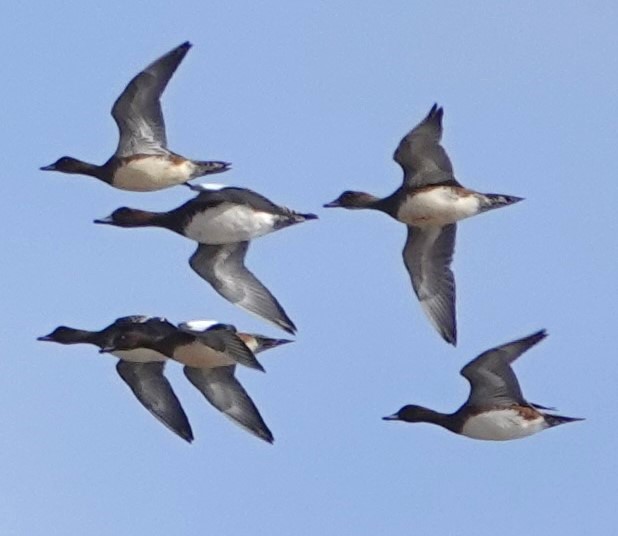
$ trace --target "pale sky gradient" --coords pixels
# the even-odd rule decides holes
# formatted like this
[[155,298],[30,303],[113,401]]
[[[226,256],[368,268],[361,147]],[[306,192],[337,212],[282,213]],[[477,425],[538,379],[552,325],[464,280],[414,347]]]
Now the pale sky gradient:
[[[280,1],[99,2],[68,2],[14,2],[0,20],[0,41],[4,55],[2,123],[5,131],[1,188],[5,206],[2,319],[3,350],[0,362],[0,533],[4,536],[258,535],[287,536],[375,535],[576,536],[616,531],[618,366],[614,339],[616,334],[618,83],[617,2],[548,2]],[[172,321],[213,317],[242,329],[280,338],[286,334],[224,301],[186,263],[195,246],[187,240],[161,230],[117,229],[91,224],[121,205],[167,211],[190,197],[182,187],[149,194],[123,193],[90,178],[38,171],[64,154],[102,164],[116,148],[117,132],[109,109],[130,78],[150,62],[186,39],[195,44],[169,85],[163,100],[170,148],[189,157],[232,161],[234,169],[213,181],[249,187],[295,210],[318,213],[321,218],[254,241],[247,263],[281,301],[300,331],[296,342],[260,356],[267,374],[241,369],[238,374],[277,439],[272,446],[253,438],[212,409],[171,363],[168,375],[192,423],[196,441],[188,446],[142,409],[115,373],[114,360],[87,346],[64,347],[34,340],[60,324],[95,330],[126,314],[166,315]],[[401,172],[390,157],[399,140],[436,102],[444,106],[444,142],[461,183],[474,189],[526,197],[526,201],[461,223],[454,264],[458,287],[459,346],[455,349],[442,342],[420,310],[401,260],[405,228],[381,214],[320,208],[347,188],[387,195],[400,184]],[[382,422],[380,418],[411,402],[453,412],[467,398],[468,386],[458,370],[482,351],[544,327],[551,335],[514,365],[527,398],[588,420],[508,443],[478,442],[432,426]]]

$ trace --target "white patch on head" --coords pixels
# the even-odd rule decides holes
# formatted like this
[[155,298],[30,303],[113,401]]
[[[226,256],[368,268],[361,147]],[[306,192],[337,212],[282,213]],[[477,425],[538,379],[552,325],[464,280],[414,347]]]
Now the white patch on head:
[[184,183],[191,178],[195,165],[188,160],[179,164],[164,156],[157,156],[153,155],[141,158],[134,158],[119,167],[114,174],[113,185],[118,188],[130,191],[154,191]]
[[190,186],[194,190],[213,191],[217,191],[228,187],[229,186],[223,184],[217,183],[203,183],[199,184],[194,184]]
[[536,433],[548,427],[542,415],[533,420],[524,419],[515,409],[502,409],[500,410],[493,410],[468,418],[461,433],[466,436],[475,439],[500,441],[505,440],[519,439]]
[[273,232],[278,216],[265,212],[257,211],[247,206],[224,202],[217,206],[208,209],[193,216],[189,223],[185,228],[185,234],[189,238],[203,244],[218,245],[246,241]]
[[409,225],[433,225],[444,226],[478,214],[480,209],[480,201],[476,194],[462,195],[457,190],[447,186],[442,186],[421,191],[405,198],[397,213],[397,219]]
[[145,348],[137,348],[130,350],[118,350],[110,353],[114,356],[128,362],[138,363],[159,362],[168,360],[166,356],[154,350]]
[[179,328],[184,329],[195,331],[202,332],[206,330],[214,325],[221,323],[215,320],[191,320],[189,321],[182,322],[179,324]]

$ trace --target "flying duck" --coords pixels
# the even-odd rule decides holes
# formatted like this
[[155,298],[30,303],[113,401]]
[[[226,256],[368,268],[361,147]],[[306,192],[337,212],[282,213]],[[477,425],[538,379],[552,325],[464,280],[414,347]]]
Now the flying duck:
[[[117,372],[143,406],[170,430],[188,442],[193,441],[194,437],[189,421],[180,403],[164,373],[164,368],[167,357],[157,351],[146,348],[137,348],[129,350],[119,350],[111,353],[119,359],[116,368]],[[49,334],[38,339],[67,345],[83,343],[96,345],[102,350],[110,347],[116,338],[129,331],[139,330],[154,340],[176,331],[176,327],[162,319],[155,319],[144,316],[130,316],[120,318],[100,331],[90,331],[61,326]]]
[[66,173],[87,175],[97,178],[114,187],[125,190],[140,192],[158,190],[180,184],[204,175],[226,171],[229,167],[229,163],[217,161],[201,161],[191,160],[174,153],[168,149],[164,122],[160,101],[160,97],[172,76],[192,45],[187,41],[155,61],[133,78],[113,105],[112,115],[119,128],[119,142],[115,153],[106,163],[100,166],[92,164],[67,156],[62,157],[52,164],[39,169],[46,171],[58,171]]
[[411,405],[404,406],[396,413],[382,419],[403,421],[412,423],[421,422],[436,424],[453,432],[475,439],[499,441],[523,438],[554,426],[583,419],[549,414],[544,411],[554,409],[527,402],[524,398],[517,379],[510,365],[523,353],[546,337],[546,332],[542,330],[529,336],[486,351],[470,362],[461,370],[461,374],[470,382],[471,390],[468,399],[454,414],[443,414],[421,406]]
[[302,214],[275,204],[260,194],[244,188],[200,185],[200,193],[194,198],[177,208],[167,212],[152,212],[124,207],[118,209],[106,218],[95,220],[95,223],[106,224],[122,227],[163,227],[199,243],[189,261],[191,268],[227,300],[273,323],[289,333],[294,334],[297,328],[277,300],[244,264],[250,240],[289,226],[317,218],[315,214]]
[[443,109],[434,104],[426,117],[401,140],[394,154],[394,159],[404,171],[403,185],[392,194],[382,199],[364,192],[346,191],[340,197],[324,206],[352,209],[371,209],[380,211],[407,225],[407,239],[403,251],[404,263],[410,275],[413,288],[428,318],[440,334],[448,343],[456,345],[457,337],[455,305],[455,281],[450,267],[454,251],[457,221],[497,208],[520,202],[522,198],[508,195],[480,193],[463,187],[455,178],[449,157],[441,145]]
[[[219,365],[213,362],[207,362],[201,359],[199,346],[193,344],[186,346],[184,352],[179,352],[178,337],[173,334],[163,339],[157,339],[142,332],[137,332],[114,342],[114,352],[119,348],[127,350],[139,348],[149,348],[154,349],[184,364],[184,373],[187,378],[204,396],[209,403],[231,420],[257,437],[270,443],[274,441],[273,435],[261,416],[255,404],[235,376],[235,364]],[[210,334],[237,333],[233,326],[216,322],[199,321],[179,324],[178,332],[185,335],[190,334],[200,337]],[[256,353],[287,343],[292,341],[281,339],[272,339],[259,335],[238,333],[239,337],[246,341]]]

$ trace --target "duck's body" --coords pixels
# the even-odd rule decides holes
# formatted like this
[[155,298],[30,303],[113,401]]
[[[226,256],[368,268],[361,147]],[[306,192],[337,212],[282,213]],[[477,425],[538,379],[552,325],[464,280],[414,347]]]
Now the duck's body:
[[71,174],[81,174],[94,177],[114,187],[125,190],[139,192],[154,191],[185,183],[193,179],[207,174],[223,172],[230,168],[227,162],[191,160],[168,150],[163,116],[160,103],[160,97],[171,77],[191,46],[189,43],[184,43],[152,63],[129,83],[112,108],[112,114],[119,128],[120,138],[118,148],[112,157],[104,164],[100,166],[69,157],[62,157],[55,163],[40,169],[48,171],[58,171]]
[[583,419],[560,416],[541,411],[548,408],[527,402],[523,397],[519,384],[510,364],[525,351],[542,340],[547,335],[543,330],[529,336],[486,351],[468,364],[461,370],[461,374],[470,382],[471,388],[469,399],[454,413],[450,414],[441,413],[421,406],[409,405],[403,407],[396,413],[383,419],[388,420],[397,420],[414,423],[421,422],[436,424],[453,432],[473,439],[499,441],[518,439],[529,436],[551,427]]
[[394,155],[395,161],[400,164],[404,172],[404,180],[402,186],[389,196],[381,198],[363,192],[345,191],[339,198],[324,206],[354,209],[371,209],[384,212],[408,227],[408,238],[403,251],[404,262],[410,275],[415,292],[425,312],[442,337],[451,344],[456,344],[457,336],[455,312],[455,282],[450,266],[454,249],[457,222],[489,210],[518,202],[522,198],[498,194],[484,194],[463,187],[455,178],[450,160],[439,142],[441,138],[443,109],[434,105],[424,120],[402,139]]
[[202,393],[209,403],[238,425],[267,442],[274,442],[273,435],[263,420],[256,406],[235,376],[236,363],[205,349],[203,341],[215,339],[227,340],[231,335],[243,341],[256,353],[289,342],[285,340],[271,339],[258,335],[237,332],[233,326],[212,322],[199,321],[195,322],[180,323],[176,332],[162,339],[154,339],[141,333],[117,342],[122,348],[134,351],[146,348],[153,349],[184,364],[184,373],[188,380]]
[[244,262],[250,240],[289,226],[316,218],[314,214],[302,214],[275,204],[260,194],[244,188],[224,187],[217,189],[202,189],[196,197],[169,212],[152,212],[124,207],[117,209],[108,217],[94,222],[124,227],[162,227],[199,243],[198,247],[189,262],[194,271],[211,284],[217,292],[230,301],[262,317],[293,334],[296,328],[279,303],[266,287],[246,268]]

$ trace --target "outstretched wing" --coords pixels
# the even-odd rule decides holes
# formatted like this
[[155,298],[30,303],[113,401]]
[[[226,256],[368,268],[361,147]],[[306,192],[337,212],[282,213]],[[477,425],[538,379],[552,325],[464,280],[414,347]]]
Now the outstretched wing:
[[116,367],[118,373],[132,391],[141,404],[154,416],[168,428],[182,438],[189,442],[193,441],[193,433],[187,417],[169,382],[164,375],[164,362],[134,363],[120,360]]
[[152,63],[130,81],[126,88],[113,105],[112,115],[118,126],[120,137],[115,156],[124,157],[136,154],[167,154],[167,144],[164,120],[160,103],[161,95],[178,66],[190,48],[192,44],[185,42]]
[[275,297],[270,292],[244,265],[244,261],[250,242],[239,242],[234,244],[212,245],[200,244],[189,262],[194,271],[211,284],[216,291],[229,301],[271,322],[288,332],[294,334],[297,329]]
[[394,153],[394,160],[402,167],[404,174],[404,184],[416,188],[427,185],[436,184],[446,184],[460,186],[454,177],[452,165],[446,152],[439,142],[442,136],[442,125],[443,109],[434,104],[426,117],[403,138]]
[[453,273],[450,268],[453,256],[456,234],[456,223],[442,227],[416,227],[408,226],[408,236],[403,252],[404,263],[410,275],[413,287],[423,309],[431,322],[445,340],[455,346],[457,338],[455,304],[456,289]]
[[218,367],[211,369],[196,368],[185,366],[184,372],[189,381],[200,391],[211,404],[234,422],[249,432],[270,443],[274,441],[273,435],[263,420],[256,406],[234,375],[235,366]]
[[470,382],[471,390],[467,404],[476,407],[516,404],[527,404],[524,398],[518,381],[510,365],[516,359],[522,354],[547,336],[544,329],[531,335],[486,351],[470,362],[461,370],[461,374]]

